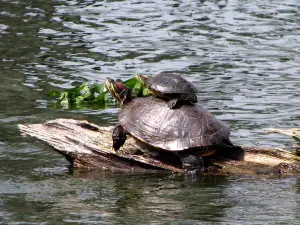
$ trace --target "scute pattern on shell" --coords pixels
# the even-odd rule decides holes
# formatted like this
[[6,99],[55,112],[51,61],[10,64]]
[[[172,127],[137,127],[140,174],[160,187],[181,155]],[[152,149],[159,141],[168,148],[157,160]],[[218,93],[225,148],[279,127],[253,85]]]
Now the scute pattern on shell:
[[166,101],[152,97],[145,98],[137,98],[126,104],[122,108],[118,116],[120,124],[133,136],[155,147],[171,151],[177,151],[204,146],[219,145],[229,141],[230,128],[224,124],[208,111],[202,107],[192,104],[184,104],[179,108],[175,110],[169,108]]
[[152,89],[158,92],[165,94],[171,94],[190,93],[197,93],[198,91],[196,87],[193,84],[182,77],[181,76],[174,73],[162,73],[148,79],[147,81],[147,85]]

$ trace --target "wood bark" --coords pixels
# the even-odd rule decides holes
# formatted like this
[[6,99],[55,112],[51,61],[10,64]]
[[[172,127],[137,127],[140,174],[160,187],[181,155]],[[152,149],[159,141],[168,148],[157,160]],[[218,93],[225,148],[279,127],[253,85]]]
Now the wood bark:
[[[69,119],[57,119],[40,124],[20,124],[19,129],[23,135],[35,138],[53,147],[53,149],[64,156],[71,164],[75,168],[100,168],[104,170],[121,171],[159,171],[164,170],[181,173],[184,172],[179,165],[172,164],[150,154],[139,154],[144,152],[144,146],[139,143],[133,138],[129,137],[124,145],[117,154],[112,149],[112,138],[111,136],[113,127],[102,127],[88,122]],[[205,171],[209,174],[259,174],[296,173],[300,172],[300,157],[294,152],[281,149],[262,148],[242,146],[245,153],[244,160],[238,161],[215,158],[211,158],[210,161],[213,169]]]

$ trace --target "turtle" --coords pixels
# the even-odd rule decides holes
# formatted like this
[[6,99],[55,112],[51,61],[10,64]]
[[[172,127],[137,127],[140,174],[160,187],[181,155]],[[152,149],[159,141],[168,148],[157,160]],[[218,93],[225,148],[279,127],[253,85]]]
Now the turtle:
[[106,78],[105,85],[107,89],[122,105],[118,115],[119,122],[112,132],[113,145],[113,149],[117,152],[126,140],[126,136],[130,135],[141,142],[149,146],[155,150],[174,153],[181,161],[181,166],[183,170],[188,172],[195,171],[204,171],[204,162],[202,157],[212,155],[218,152],[224,153],[222,155],[232,159],[240,159],[244,155],[231,154],[231,150],[226,150],[234,147],[229,138],[230,128],[219,120],[207,110],[200,106],[189,102],[180,104],[175,110],[168,107],[168,101],[153,96],[145,97],[132,98],[130,89],[123,84],[115,81],[110,78]]
[[139,74],[136,75],[136,79],[144,86],[149,89],[150,93],[158,97],[164,98],[169,100],[168,106],[172,109],[175,108],[180,101],[189,101],[193,103],[197,103],[197,94],[198,90],[192,83],[188,81],[178,74],[174,73],[164,72],[155,76],[148,78]]

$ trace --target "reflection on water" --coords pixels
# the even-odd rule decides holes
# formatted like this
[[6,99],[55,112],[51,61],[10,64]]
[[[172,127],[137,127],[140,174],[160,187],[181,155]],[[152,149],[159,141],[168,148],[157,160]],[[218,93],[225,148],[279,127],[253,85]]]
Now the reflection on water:
[[164,221],[175,221],[179,224],[194,224],[203,222],[236,223],[244,224],[277,222],[292,223],[298,220],[299,203],[298,178],[268,179],[229,177],[202,177],[193,179],[167,174],[123,174],[91,173],[76,175],[68,173],[67,162],[47,147],[33,140],[20,137],[17,127],[17,123],[38,122],[60,117],[84,119],[104,125],[116,123],[116,109],[96,111],[89,109],[78,111],[57,110],[48,108],[49,100],[46,95],[49,90],[65,88],[84,81],[101,82],[108,76],[115,78],[128,78],[136,73],[155,74],[164,71],[178,72],[194,83],[200,91],[198,98],[203,106],[231,125],[233,141],[238,144],[292,148],[292,140],[276,135],[265,136],[263,132],[266,127],[299,127],[299,51],[299,13],[300,3],[294,0],[282,1],[171,1],[45,1],[8,1],[2,0],[0,14],[0,47],[1,53],[0,76],[0,182],[0,222],[5,223],[19,223],[24,222],[28,224],[97,223],[160,223]]
[[[158,224],[175,221],[180,224],[189,224],[201,221],[205,223],[218,222],[226,224],[239,223],[245,224],[262,223],[268,223],[276,217],[276,221],[281,222],[289,221],[294,222],[298,221],[299,196],[297,186],[298,179],[288,178],[283,180],[258,178],[206,176],[193,178],[166,174],[122,174],[116,173],[110,174],[99,171],[86,174],[74,175],[69,175],[62,170],[54,175],[40,174],[33,174],[29,176],[19,184],[15,182],[3,182],[1,192],[3,209],[3,222],[14,221],[26,221],[30,223],[51,221],[55,222],[96,223],[100,221],[104,223],[150,223]],[[24,204],[29,207],[23,208]]]

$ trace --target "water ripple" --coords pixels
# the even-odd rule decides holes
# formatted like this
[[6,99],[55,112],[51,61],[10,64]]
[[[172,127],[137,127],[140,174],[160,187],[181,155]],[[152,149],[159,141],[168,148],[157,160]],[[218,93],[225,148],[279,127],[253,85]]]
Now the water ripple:
[[[119,176],[109,174],[114,178],[99,178],[99,183],[85,180],[73,181],[60,180],[55,176],[60,176],[66,168],[42,148],[24,147],[16,127],[16,123],[42,121],[59,117],[69,117],[88,120],[105,125],[117,123],[115,108],[96,111],[88,109],[73,111],[47,109],[46,93],[50,90],[68,88],[83,81],[102,82],[107,76],[126,79],[138,72],[151,75],[164,71],[173,71],[179,73],[195,84],[200,91],[198,96],[200,104],[231,125],[233,143],[262,146],[292,147],[293,140],[277,135],[265,136],[264,129],[270,127],[299,127],[300,65],[299,16],[300,2],[295,0],[275,1],[243,0],[199,1],[195,0],[179,1],[170,0],[164,1],[153,0],[149,1],[132,0],[128,1],[90,1],[68,0],[52,1],[41,0],[37,1],[2,1],[0,16],[0,35],[1,65],[0,88],[4,94],[0,95],[1,111],[1,158],[2,172],[0,189],[5,198],[0,200],[0,205],[8,205],[0,214],[5,218],[3,223],[14,223],[41,224],[45,221],[91,223],[102,220],[106,223],[147,223],[158,224],[162,221],[172,223],[176,219],[178,223],[196,223],[202,221],[209,223],[242,223],[273,220],[274,214],[283,223],[295,222],[299,200],[293,179],[286,188],[284,181],[272,182],[242,180],[197,182],[177,181],[172,178],[159,178],[156,174],[152,182],[150,177]],[[15,141],[19,148],[9,147]],[[275,208],[282,201],[285,207]],[[29,176],[25,171],[33,171]]]

